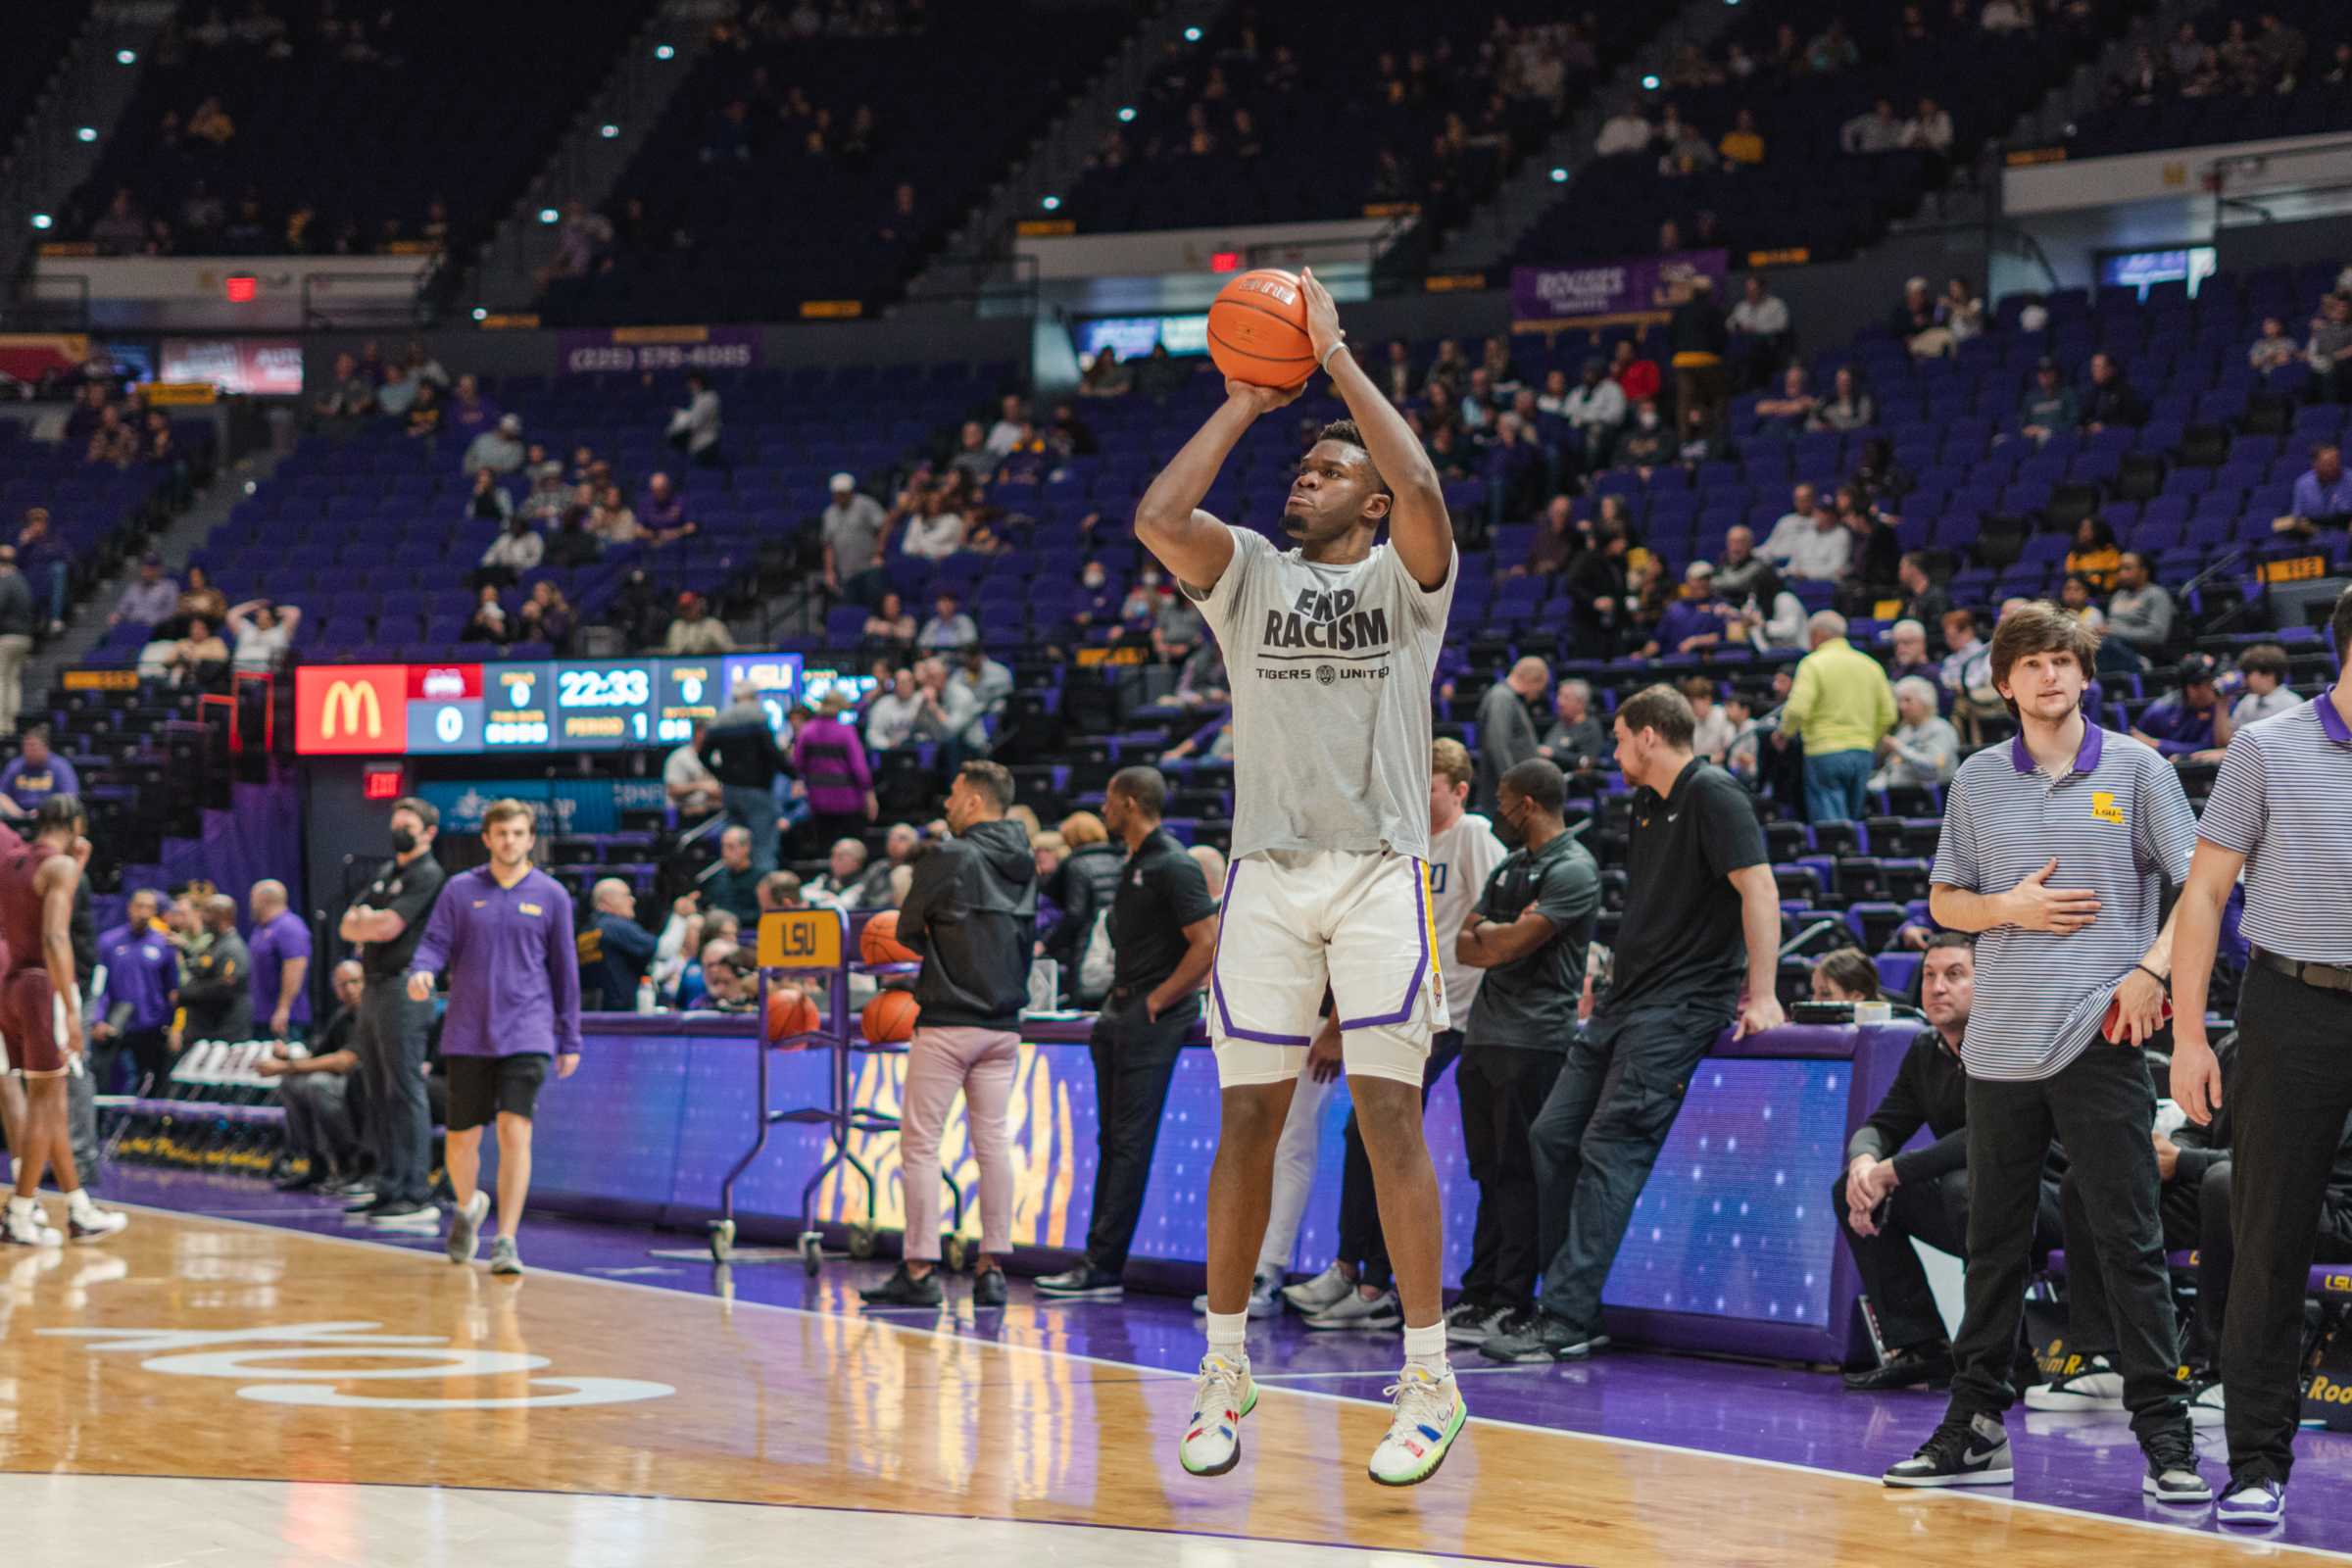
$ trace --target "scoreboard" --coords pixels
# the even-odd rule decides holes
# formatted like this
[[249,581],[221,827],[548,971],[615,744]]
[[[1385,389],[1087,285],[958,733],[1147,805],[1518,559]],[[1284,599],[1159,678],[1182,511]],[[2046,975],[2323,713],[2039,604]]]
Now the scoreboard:
[[438,756],[668,748],[690,739],[695,723],[712,717],[740,685],[759,686],[772,727],[781,730],[788,708],[804,694],[802,656],[795,654],[737,654],[700,658],[427,664],[304,665],[295,670],[297,753],[309,756]]

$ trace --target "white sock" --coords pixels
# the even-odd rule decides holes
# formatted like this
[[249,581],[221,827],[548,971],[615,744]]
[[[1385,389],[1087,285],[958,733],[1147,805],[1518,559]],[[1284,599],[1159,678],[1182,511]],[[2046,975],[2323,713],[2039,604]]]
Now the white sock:
[[1239,1365],[1247,1365],[1246,1336],[1248,1321],[1248,1312],[1220,1313],[1212,1310],[1205,1314],[1207,1347],[1210,1353],[1222,1355]]
[[11,1194],[9,1201],[11,1215],[19,1215],[28,1218],[37,1218],[39,1213],[37,1202],[34,1200]]
[[86,1221],[96,1216],[97,1210],[85,1188],[77,1188],[67,1196],[70,1212],[73,1217]]
[[1408,1327],[1402,1332],[1406,1365],[1419,1367],[1441,1380],[1450,1372],[1447,1354],[1446,1327],[1442,1319],[1427,1327],[1416,1328]]

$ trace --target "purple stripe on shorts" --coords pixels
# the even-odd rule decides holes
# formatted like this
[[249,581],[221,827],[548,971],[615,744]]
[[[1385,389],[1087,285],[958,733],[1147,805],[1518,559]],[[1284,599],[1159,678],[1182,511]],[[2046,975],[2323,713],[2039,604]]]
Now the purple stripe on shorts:
[[1212,957],[1211,986],[1216,1004],[1224,1019],[1226,1036],[1238,1040],[1286,1047],[1307,1047],[1312,1045],[1311,1037],[1271,1034],[1243,1030],[1235,1024],[1222,989],[1220,969],[1225,920],[1241,862],[1237,860],[1228,865],[1226,885],[1220,905],[1218,941]]
[[1403,1022],[1412,1014],[1419,988],[1426,974],[1430,960],[1429,917],[1426,906],[1428,895],[1427,878],[1421,860],[1411,861],[1414,869],[1415,893],[1415,927],[1419,956],[1403,999],[1397,1009],[1386,1014],[1340,1020],[1342,1030],[1386,1026]]

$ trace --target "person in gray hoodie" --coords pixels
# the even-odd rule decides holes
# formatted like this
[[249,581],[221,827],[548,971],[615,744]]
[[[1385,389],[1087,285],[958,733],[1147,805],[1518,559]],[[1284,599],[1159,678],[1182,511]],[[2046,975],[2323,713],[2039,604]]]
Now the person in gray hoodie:
[[941,1178],[939,1147],[957,1091],[965,1096],[970,1140],[980,1170],[981,1244],[975,1269],[974,1305],[1003,1306],[1006,1298],[1002,1259],[1008,1254],[1014,1178],[1010,1150],[1009,1107],[1018,1062],[1019,1023],[1035,937],[1037,892],[1034,855],[1025,828],[1005,815],[1015,796],[1012,775],[1000,764],[975,760],[962,765],[946,799],[946,817],[952,836],[932,846],[914,863],[911,885],[899,912],[897,938],[921,957],[912,995],[920,1009],[909,1047],[901,1127],[901,1160],[906,1222],[903,1264],[883,1285],[862,1294],[869,1303],[931,1306],[945,1299],[939,1277]]

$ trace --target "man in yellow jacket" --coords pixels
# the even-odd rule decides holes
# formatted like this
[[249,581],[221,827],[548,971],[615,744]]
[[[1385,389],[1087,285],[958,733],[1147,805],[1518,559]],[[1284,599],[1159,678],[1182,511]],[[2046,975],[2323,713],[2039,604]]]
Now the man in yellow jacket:
[[1845,617],[1825,610],[1808,619],[1809,654],[1798,664],[1791,695],[1781,712],[1776,744],[1804,746],[1803,779],[1807,821],[1816,822],[1857,819],[1864,814],[1866,786],[1878,742],[1893,728],[1897,712],[1886,669],[1847,641]]

